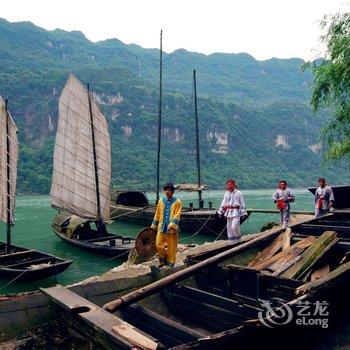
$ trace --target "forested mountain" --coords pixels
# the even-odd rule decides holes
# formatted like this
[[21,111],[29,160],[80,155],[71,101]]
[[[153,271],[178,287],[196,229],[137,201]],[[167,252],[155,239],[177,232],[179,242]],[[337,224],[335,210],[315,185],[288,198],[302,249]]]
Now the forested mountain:
[[[346,182],[349,178],[347,168],[337,165],[336,170],[321,168],[322,144],[318,137],[320,128],[327,120],[327,112],[315,118],[308,106],[310,74],[301,71],[302,59],[274,59],[258,61],[246,53],[230,54],[217,53],[208,56],[180,49],[170,54],[164,53],[163,73],[164,85],[161,173],[162,181],[182,182],[195,180],[195,143],[192,76],[193,67],[197,70],[198,109],[200,121],[200,138],[203,181],[215,188],[222,188],[227,177],[237,178],[241,188],[273,187],[279,178],[286,178],[292,187],[313,185],[317,176],[324,175],[334,183]],[[113,184],[118,187],[151,189],[155,188],[156,136],[158,101],[159,49],[144,49],[136,45],[127,45],[116,39],[92,43],[81,32],[47,31],[28,22],[11,23],[0,18],[0,95],[9,99],[9,108],[18,126],[21,145],[19,175],[19,191],[45,193],[49,192],[55,131],[57,125],[58,99],[69,72],[74,72],[83,83],[89,83],[109,122],[112,144]]]

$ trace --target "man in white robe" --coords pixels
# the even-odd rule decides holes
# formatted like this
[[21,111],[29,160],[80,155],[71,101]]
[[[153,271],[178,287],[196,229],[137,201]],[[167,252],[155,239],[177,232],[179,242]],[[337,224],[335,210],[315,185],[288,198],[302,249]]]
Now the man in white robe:
[[319,186],[316,190],[315,195],[315,218],[318,218],[325,215],[329,213],[334,204],[335,198],[331,187],[326,185],[326,180],[323,178],[319,178],[318,181]]
[[239,239],[241,237],[240,230],[240,217],[246,213],[245,208],[245,204],[243,196],[241,192],[236,188],[236,184],[234,180],[228,179],[226,183],[227,190],[225,194],[220,207],[218,211],[219,216],[224,215],[227,219],[227,235],[229,240]]

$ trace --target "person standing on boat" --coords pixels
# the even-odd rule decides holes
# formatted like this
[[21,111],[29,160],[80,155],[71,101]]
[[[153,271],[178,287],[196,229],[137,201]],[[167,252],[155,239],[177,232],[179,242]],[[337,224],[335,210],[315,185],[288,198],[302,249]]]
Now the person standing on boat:
[[167,266],[172,267],[174,266],[176,259],[179,226],[182,204],[181,200],[178,199],[173,196],[175,189],[172,183],[166,183],[163,188],[165,196],[158,201],[154,218],[151,227],[157,232],[156,241],[156,245],[160,263],[159,267]]
[[326,181],[323,177],[318,179],[318,184],[320,186],[316,189],[315,196],[315,218],[318,218],[325,215],[329,213],[331,208],[333,208],[335,198],[331,187],[326,185]]
[[227,235],[229,240],[239,239],[241,237],[240,230],[240,217],[246,213],[245,208],[245,204],[243,196],[241,192],[237,188],[235,180],[229,179],[226,183],[227,190],[225,194],[218,212],[219,217],[223,215],[227,218]]
[[278,185],[278,188],[272,197],[273,200],[276,205],[277,208],[280,212],[281,217],[281,221],[283,228],[287,228],[290,218],[290,202],[293,202],[295,199],[295,197],[291,191],[287,186],[287,182],[285,180],[281,180]]

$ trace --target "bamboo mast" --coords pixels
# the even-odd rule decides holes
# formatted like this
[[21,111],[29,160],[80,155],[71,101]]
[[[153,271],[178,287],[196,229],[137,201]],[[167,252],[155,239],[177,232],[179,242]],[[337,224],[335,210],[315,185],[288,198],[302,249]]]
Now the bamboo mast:
[[9,122],[8,103],[8,99],[5,100],[6,120],[6,167],[7,195],[7,236],[6,253],[10,253],[11,251],[11,228],[12,224],[11,217],[11,196],[10,175],[10,149],[9,128]]
[[[199,134],[199,124],[198,119],[197,98],[197,94],[196,75],[196,71],[194,68],[193,73],[194,93],[195,114],[195,119],[196,139],[196,152],[197,172],[197,179],[198,187],[200,187],[201,183],[201,178],[200,159],[200,155]],[[203,208],[202,194],[202,190],[198,190],[198,194],[199,208]]]
[[101,211],[100,199],[99,180],[98,172],[97,159],[96,151],[95,138],[95,133],[94,126],[92,109],[91,102],[91,98],[90,87],[88,83],[87,85],[88,96],[89,108],[90,122],[91,128],[91,132],[93,151],[94,167],[95,181],[97,202],[97,213],[98,219],[97,223],[98,235],[101,235],[105,229],[105,226],[102,220]]
[[162,31],[161,29],[160,36],[160,70],[159,91],[159,96],[158,117],[158,129],[157,150],[157,183],[156,198],[156,202],[157,204],[159,200],[160,178],[160,159],[161,137],[161,128],[162,106]]

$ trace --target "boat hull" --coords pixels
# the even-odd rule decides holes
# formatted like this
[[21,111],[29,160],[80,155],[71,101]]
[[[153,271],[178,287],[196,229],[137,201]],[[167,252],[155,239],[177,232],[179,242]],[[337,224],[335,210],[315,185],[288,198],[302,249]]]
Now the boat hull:
[[[282,230],[264,234],[247,243],[212,256],[206,253],[191,257],[187,260],[191,266],[180,273],[160,280],[135,292],[127,294],[104,306],[110,312],[120,310],[118,316],[162,343],[165,348],[180,350],[191,349],[219,349],[231,347],[240,348],[260,348],[263,340],[271,339],[271,334],[279,349],[281,344],[277,339],[281,340],[304,333],[309,334],[314,331],[318,334],[324,333],[324,327],[299,327],[300,306],[310,308],[316,317],[333,324],[344,309],[345,303],[338,303],[346,298],[349,291],[350,269],[350,248],[345,237],[336,238],[336,233],[328,231],[322,238],[333,236],[334,241],[322,253],[318,249],[318,256],[314,266],[311,262],[300,274],[285,275],[281,267],[291,256],[292,252],[302,254],[312,245],[311,251],[315,249],[316,238],[311,234],[306,244],[306,238],[298,233],[296,226],[291,228],[294,235],[291,240],[288,252],[280,252],[280,258],[273,260],[265,256],[266,261],[271,261],[264,267],[258,267],[261,262],[257,261],[255,265],[251,265],[262,253],[266,248],[272,255],[273,245],[282,242]],[[167,312],[158,311],[153,302],[159,292],[164,303],[168,308]],[[268,312],[272,308],[277,309],[283,306],[292,318],[279,320],[280,314]],[[323,265],[328,265],[329,270],[317,280],[312,280],[311,273],[319,270]],[[325,302],[328,314],[317,314],[317,309],[312,309],[317,304]],[[188,341],[194,330],[202,334],[196,340]],[[288,349],[291,342],[294,348],[299,338],[289,340]],[[309,249],[303,262],[311,257]],[[313,338],[313,345],[319,339]],[[162,323],[162,332],[158,331]],[[178,331],[175,337],[174,328]]]
[[[295,336],[305,331],[312,345],[321,344],[323,339],[317,337],[310,339],[314,329],[283,326],[272,329],[263,326],[259,321],[259,313],[262,309],[258,299],[269,299],[274,297],[285,298],[295,314],[299,310],[296,303],[299,299],[305,302],[326,301],[332,306],[344,308],[344,303],[338,300],[346,301],[349,288],[350,269],[345,270],[335,278],[326,281],[313,291],[304,295],[301,299],[295,297],[295,290],[303,285],[306,281],[281,278],[263,274],[244,265],[252,259],[251,252],[254,251],[254,256],[273,241],[282,230],[278,230],[272,233],[259,235],[253,243],[235,247],[235,251],[226,256],[219,264],[208,266],[204,269],[196,271],[185,284],[180,283],[170,285],[161,292],[161,299],[156,295],[152,295],[142,300],[141,304],[132,303],[124,305],[116,315],[128,322],[147,334],[161,341],[165,348],[184,349],[192,349],[253,348],[261,348],[262,341],[267,340],[271,349],[279,349],[283,340],[288,339],[288,344],[282,345],[287,349],[293,343],[293,348],[302,338]],[[207,253],[191,258],[198,264],[212,254]],[[100,306],[109,297],[100,287],[93,290],[101,292]],[[337,244],[344,253],[349,250],[344,241],[340,240]],[[330,312],[331,317],[338,318],[339,314],[332,308]],[[75,290],[79,294],[88,295],[85,285],[82,291]],[[316,328],[315,332],[319,334],[326,330]],[[108,288],[119,284],[105,283]],[[118,295],[120,300],[128,300],[124,296]],[[123,290],[130,289],[123,286]],[[212,252],[217,254],[217,249]],[[95,296],[93,301],[97,303]],[[74,318],[74,312],[70,317]],[[333,334],[336,328],[332,328]],[[226,247],[231,250],[231,246]]]
[[[64,241],[76,247],[96,254],[115,257],[118,256],[122,257],[127,258],[127,253],[134,247],[134,243],[122,243],[118,236],[110,237],[109,242],[114,240],[117,241],[114,245],[101,245],[96,243],[92,243],[82,240],[76,239],[72,239],[68,237],[62,233],[53,226],[52,225],[52,229],[55,234]],[[131,238],[130,242],[134,241]],[[118,245],[118,240],[120,242]]]
[[73,262],[72,260],[65,260],[52,255],[35,250],[32,250],[13,245],[11,247],[11,254],[6,254],[5,249],[6,244],[1,242],[0,251],[0,277],[7,279],[13,279],[24,282],[28,281],[32,281],[56,275],[66,270]]
[[[212,235],[225,237],[226,219],[218,217],[215,209],[196,209],[192,210],[187,208],[181,212],[180,231],[192,234],[196,233],[204,235]],[[130,206],[118,205],[112,207],[111,219],[123,221],[146,227],[151,226],[154,216],[155,210],[155,206],[151,206],[146,208],[142,208]],[[249,217],[250,213],[249,211],[247,216],[241,220],[241,224]]]

